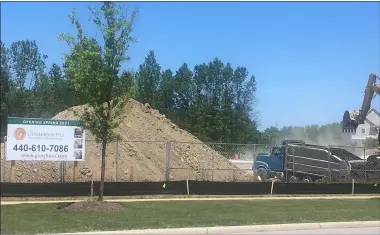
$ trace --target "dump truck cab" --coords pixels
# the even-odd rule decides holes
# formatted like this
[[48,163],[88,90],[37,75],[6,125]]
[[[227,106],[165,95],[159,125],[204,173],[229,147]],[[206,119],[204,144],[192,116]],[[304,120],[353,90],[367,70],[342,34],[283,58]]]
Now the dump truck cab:
[[275,177],[277,177],[275,178],[282,177],[281,171],[282,172],[284,168],[285,156],[285,147],[283,146],[276,146],[272,148],[270,153],[260,153],[254,157],[252,171],[253,169],[254,174],[260,176],[261,180],[266,180],[266,179]]
[[256,156],[254,158],[254,165],[255,169],[265,169],[268,171],[283,171],[284,169],[285,160],[286,154],[286,148],[288,144],[305,144],[305,142],[304,141],[296,140],[284,140],[283,142],[282,140],[282,145],[272,147],[271,152],[269,153],[260,153]]

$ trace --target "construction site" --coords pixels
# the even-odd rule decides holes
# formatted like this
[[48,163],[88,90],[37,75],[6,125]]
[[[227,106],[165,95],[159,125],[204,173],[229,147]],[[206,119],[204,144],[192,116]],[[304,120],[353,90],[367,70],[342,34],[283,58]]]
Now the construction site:
[[[180,128],[148,104],[142,104],[132,99],[125,106],[126,117],[115,131],[120,136],[119,140],[108,144],[106,154],[106,166],[105,181],[112,182],[142,182],[188,180],[223,181],[227,182],[238,181],[265,181],[274,179],[286,182],[322,182],[326,179],[338,181],[354,179],[364,182],[369,181],[376,181],[380,179],[380,155],[378,149],[370,148],[341,147],[313,145],[301,140],[285,140],[280,146],[260,145],[237,145],[204,143],[190,133]],[[85,161],[77,162],[35,161],[6,161],[5,141],[1,145],[1,152],[2,182],[32,183],[65,182],[84,182],[100,180],[101,160],[101,144],[95,141],[95,137],[87,131],[86,138],[86,152]],[[366,88],[362,106],[360,110],[349,110],[344,113],[342,125],[342,133],[355,133],[357,129],[368,121],[367,117],[374,96],[380,93],[380,87],[376,82],[378,77],[374,74],[370,74]],[[74,114],[83,112],[84,106],[76,106],[57,114],[53,119],[64,120],[76,120],[80,118]],[[379,129],[377,126],[377,140],[379,144],[380,136]],[[241,158],[247,159],[241,162]]]
[[[320,181],[325,177],[330,177],[336,170],[340,178],[349,178],[361,176],[360,180],[365,181],[369,178],[376,181],[380,176],[380,155],[378,149],[372,148],[367,149],[351,147],[335,147],[312,145],[301,140],[283,141],[282,147],[263,145],[216,144],[204,143],[190,133],[180,128],[148,104],[142,104],[132,99],[127,104],[125,108],[126,115],[120,126],[116,129],[116,133],[120,136],[119,140],[108,144],[106,154],[106,170],[105,181],[112,182],[136,182],[190,180],[223,181],[249,181],[266,180],[272,176],[282,174],[283,181],[290,182],[315,182]],[[1,152],[2,182],[32,183],[63,182],[83,182],[100,180],[101,160],[101,144],[95,141],[95,137],[87,131],[85,144],[86,148],[85,161],[75,162],[39,161],[6,161],[6,140],[1,145]],[[367,116],[374,96],[380,93],[380,86],[376,84],[377,78],[376,74],[370,74],[366,88],[362,106],[360,110],[349,110],[344,113],[342,125],[342,133],[355,133],[357,129],[368,121]],[[57,114],[53,119],[64,120],[76,120],[81,119],[73,114],[82,112],[85,106],[76,106]],[[380,139],[379,129],[377,126],[377,139],[378,144]],[[245,157],[245,161],[240,160]]]
[[[167,155],[170,154],[170,166],[174,169],[170,171],[169,180],[200,179],[204,177],[204,169],[218,169],[213,172],[213,181],[231,181],[235,179],[251,181],[252,175],[234,165],[227,158],[208,146],[186,131],[181,129],[156,110],[152,109],[148,104],[144,105],[131,99],[126,108],[127,117],[116,131],[122,138],[118,144],[118,150],[115,142],[108,145],[106,159],[106,181],[116,181],[116,152],[119,153],[118,173],[120,181],[133,181],[137,182],[150,181],[165,181]],[[91,133],[86,132],[86,154],[84,162],[79,162],[75,174],[73,162],[65,162],[63,168],[61,162],[37,161],[16,161],[14,168],[14,176],[15,182],[31,183],[44,182],[59,182],[63,171],[65,182],[72,182],[74,174],[76,182],[94,180],[99,182],[101,165],[101,144],[97,143]],[[54,119],[72,120],[77,118],[74,114],[73,109],[79,110],[83,107],[75,107],[57,114]],[[11,179],[11,161],[4,161],[4,143],[1,146],[2,166],[5,162],[5,179]],[[167,141],[172,141],[170,153],[166,153],[167,149]]]

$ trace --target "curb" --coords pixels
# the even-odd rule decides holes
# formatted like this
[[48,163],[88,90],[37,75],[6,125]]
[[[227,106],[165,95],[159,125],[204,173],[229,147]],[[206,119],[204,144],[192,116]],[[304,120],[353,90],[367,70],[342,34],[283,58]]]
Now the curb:
[[[149,199],[109,199],[104,201],[115,202],[150,202],[185,201],[224,201],[245,200],[249,201],[254,200],[329,200],[344,199],[344,200],[348,199],[352,200],[359,199],[365,199],[380,198],[377,194],[373,196],[321,196],[305,197],[301,196],[297,197],[277,197],[273,196],[269,197],[251,197],[253,198],[246,197],[216,198],[209,197],[207,198],[169,198],[153,199],[155,198]],[[86,200],[84,199],[82,200],[67,200],[45,201],[1,201],[0,204],[3,205],[31,204],[44,204],[53,203],[74,202],[78,202]]]
[[181,228],[159,229],[132,230],[114,231],[85,232],[71,233],[63,233],[60,235],[77,234],[92,234],[96,235],[107,234],[143,234],[147,235],[164,234],[223,234],[240,233],[263,232],[278,231],[301,230],[328,229],[351,228],[374,227],[380,226],[380,221],[354,221],[350,222],[338,222],[316,223],[307,223],[285,224],[258,225],[240,226],[207,227],[191,228]]

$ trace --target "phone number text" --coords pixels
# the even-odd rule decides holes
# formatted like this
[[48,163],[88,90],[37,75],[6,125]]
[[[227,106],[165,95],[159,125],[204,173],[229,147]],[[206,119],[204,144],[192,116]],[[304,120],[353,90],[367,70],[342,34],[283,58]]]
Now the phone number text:
[[68,145],[31,145],[23,144],[17,145],[16,143],[13,148],[14,151],[21,151],[25,152],[29,151],[36,152],[68,152]]

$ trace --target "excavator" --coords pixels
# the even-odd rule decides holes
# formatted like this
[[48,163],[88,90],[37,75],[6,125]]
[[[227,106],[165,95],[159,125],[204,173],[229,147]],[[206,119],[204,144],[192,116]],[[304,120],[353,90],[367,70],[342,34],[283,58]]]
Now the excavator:
[[[380,94],[380,84],[377,84],[377,79],[380,79],[375,73],[370,73],[367,85],[365,89],[363,102],[360,110],[346,110],[343,117],[342,128],[342,132],[347,133],[355,133],[357,128],[360,124],[364,124],[367,114],[371,107],[371,103],[375,96]],[[377,149],[380,150],[380,125],[378,128]],[[379,151],[376,155],[380,155]]]
[[[363,102],[360,110],[346,110],[343,117],[342,128],[342,132],[347,133],[355,133],[359,125],[364,123],[371,107],[371,103],[375,96],[380,94],[380,84],[377,84],[377,79],[380,79],[375,73],[371,73],[370,75],[365,89]],[[367,180],[373,180],[377,182],[380,180],[380,125],[377,129],[377,152],[373,153],[366,157],[366,159],[362,164],[358,164],[352,165],[351,174],[352,175],[356,176],[356,178],[363,178],[363,169],[365,174],[364,178],[367,182]]]
[[[266,179],[271,176],[289,182],[297,182],[301,179],[302,182],[315,182],[320,181],[327,177],[331,180],[339,180],[348,176],[353,179],[366,182],[371,181],[380,182],[380,151],[371,155],[367,156],[365,160],[344,148],[320,146],[307,144],[303,141],[291,140],[283,141],[281,146],[273,147],[270,154],[266,153],[260,154],[254,157],[253,170],[261,179]],[[370,73],[362,105],[361,110],[348,110],[344,113],[342,125],[342,132],[347,132],[354,133],[360,124],[364,124],[367,116],[371,108],[371,103],[376,94],[380,95],[380,84],[376,84],[378,77],[375,73]],[[378,130],[377,147],[380,150],[380,132]],[[303,167],[295,168],[296,164]],[[334,159],[330,166],[331,157]],[[336,167],[333,170],[332,166]]]

